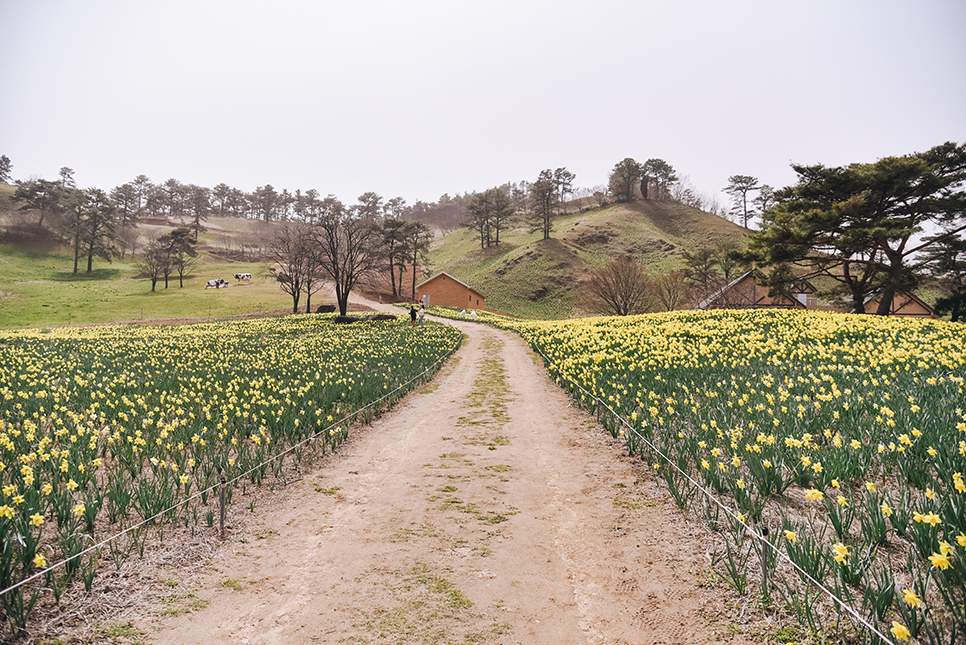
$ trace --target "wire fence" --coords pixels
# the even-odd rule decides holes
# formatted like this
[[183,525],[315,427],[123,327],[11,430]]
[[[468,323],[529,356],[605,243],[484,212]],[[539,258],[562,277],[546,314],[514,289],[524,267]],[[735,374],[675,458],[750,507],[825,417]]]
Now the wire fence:
[[[769,540],[766,535],[745,522],[732,508],[723,502],[711,491],[694,479],[604,400],[589,391],[578,382],[566,375],[535,341],[533,346],[547,364],[554,367],[559,375],[597,405],[598,409],[603,408],[631,434],[646,445],[710,502],[745,529],[756,540],[771,549],[775,557],[782,559],[849,615],[856,623],[889,645],[897,645],[893,639],[883,633],[856,610],[799,566]],[[279,460],[298,448],[308,444],[344,423],[355,420],[367,410],[374,408],[387,399],[410,387],[415,382],[436,371],[441,363],[450,357],[459,347],[463,341],[462,335],[455,345],[423,371],[384,395],[351,412],[291,446],[232,478],[215,484],[190,496],[167,508],[94,544],[69,558],[62,559],[0,591],[1,597],[36,580],[45,575],[104,547],[126,535],[180,508],[194,500],[213,492],[221,486],[231,485],[254,472]]]
[[398,386],[393,390],[334,421],[330,424],[291,446],[232,478],[215,484],[191,495],[163,510],[98,542],[68,558],[57,561],[0,591],[0,597],[18,589],[68,564],[102,548],[144,526],[152,523],[170,513],[179,509],[197,498],[208,495],[220,487],[230,485],[279,460],[298,448],[306,445],[346,422],[353,422],[367,410],[373,409],[384,401],[405,390],[431,373],[435,373],[441,364],[459,348],[463,341],[462,334],[453,346],[421,372]]
[[802,576],[813,584],[843,610],[858,624],[890,645],[897,645],[894,640],[884,634],[874,625],[869,622],[854,608],[842,600],[827,587],[804,570],[773,544],[767,537],[748,524],[729,506],[723,503],[714,493],[703,486],[642,434],[625,418],[611,407],[607,402],[590,392],[579,383],[565,374],[559,367],[543,350],[535,341],[531,343],[548,365],[553,366],[557,373],[582,393],[608,412],[635,437],[643,442],[672,468],[685,478],[693,488],[700,492],[709,501],[749,532],[752,538],[771,549],[775,556],[786,562]]

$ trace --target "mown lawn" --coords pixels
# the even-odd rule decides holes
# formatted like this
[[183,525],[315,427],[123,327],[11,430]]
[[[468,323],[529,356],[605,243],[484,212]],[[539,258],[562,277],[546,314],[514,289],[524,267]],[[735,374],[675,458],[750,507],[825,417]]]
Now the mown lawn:
[[[259,311],[268,311],[292,307],[291,298],[280,290],[275,282],[261,275],[262,267],[256,263],[199,263],[180,288],[176,275],[165,290],[163,280],[152,293],[150,280],[132,277],[138,272],[131,259],[115,260],[111,264],[96,259],[92,273],[86,273],[86,260],[82,262],[78,273],[74,275],[72,257],[11,245],[0,245],[1,291],[12,296],[0,298],[0,329],[31,328],[124,321],[182,318],[215,318]],[[226,278],[232,286],[222,289],[204,289],[208,280],[217,277]],[[231,275],[236,272],[251,272],[255,279],[249,284],[237,284]]]

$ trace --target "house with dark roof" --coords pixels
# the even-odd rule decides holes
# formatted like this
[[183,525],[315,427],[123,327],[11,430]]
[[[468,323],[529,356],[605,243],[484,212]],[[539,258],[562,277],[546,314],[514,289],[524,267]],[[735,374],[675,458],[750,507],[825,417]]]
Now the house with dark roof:
[[[845,310],[830,306],[818,304],[815,287],[807,280],[799,279],[786,294],[769,296],[767,287],[760,286],[756,283],[754,272],[749,271],[736,279],[698,304],[697,309],[725,309],[776,308],[831,311],[844,312]],[[912,293],[903,291],[895,293],[889,315],[907,317],[936,317],[933,308]],[[866,313],[874,313],[878,307],[881,294],[875,294],[866,300],[865,307]]]
[[750,271],[739,277],[698,304],[697,309],[735,309],[758,308],[817,309],[816,288],[806,280],[800,278],[787,293],[769,297],[767,288],[756,283],[754,272]]

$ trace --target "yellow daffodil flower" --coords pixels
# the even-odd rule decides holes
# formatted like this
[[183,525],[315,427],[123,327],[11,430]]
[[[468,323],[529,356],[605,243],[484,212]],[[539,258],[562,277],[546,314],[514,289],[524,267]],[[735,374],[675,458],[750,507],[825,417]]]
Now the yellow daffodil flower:
[[832,550],[835,561],[841,564],[846,564],[850,554],[848,547],[839,541],[833,545]]
[[918,608],[922,606],[922,601],[913,589],[904,589],[902,593],[903,593],[903,600],[905,603],[907,605],[914,608]]
[[949,569],[951,567],[951,563],[947,555],[940,553],[934,553],[928,557],[928,558],[933,567],[943,570]]
[[892,624],[891,632],[899,641],[910,641],[911,633],[907,627],[898,621],[893,621]]

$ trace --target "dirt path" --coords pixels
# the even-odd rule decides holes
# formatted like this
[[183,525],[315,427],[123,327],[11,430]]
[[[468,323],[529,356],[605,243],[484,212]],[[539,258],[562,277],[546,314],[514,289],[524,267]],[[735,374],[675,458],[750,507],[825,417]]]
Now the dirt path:
[[575,409],[518,336],[481,325],[462,323],[469,341],[426,388],[409,396],[320,465],[316,473],[284,489],[268,507],[259,506],[257,518],[190,591],[195,612],[165,612],[138,622],[149,642],[161,644],[366,643],[688,644],[736,638],[715,620],[716,592],[697,586],[705,555],[652,477],[642,479],[638,467],[585,412]]

